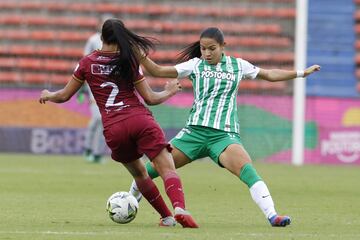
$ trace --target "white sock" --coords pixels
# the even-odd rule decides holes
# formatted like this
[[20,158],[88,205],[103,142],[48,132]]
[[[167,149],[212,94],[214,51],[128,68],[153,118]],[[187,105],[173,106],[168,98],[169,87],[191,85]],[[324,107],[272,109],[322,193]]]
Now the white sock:
[[253,200],[257,204],[264,214],[268,219],[272,217],[277,214],[274,207],[274,203],[271,196],[269,191],[266,185],[263,181],[258,181],[249,189]]
[[130,187],[129,192],[130,193],[133,195],[138,193],[139,191],[137,186],[135,180],[133,180]]

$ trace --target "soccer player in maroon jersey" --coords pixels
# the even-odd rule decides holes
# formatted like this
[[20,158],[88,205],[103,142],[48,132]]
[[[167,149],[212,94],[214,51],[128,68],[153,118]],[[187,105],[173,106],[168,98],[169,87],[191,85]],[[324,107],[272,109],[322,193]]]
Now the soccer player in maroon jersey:
[[[139,70],[139,61],[136,56],[137,50],[147,54],[154,45],[150,39],[135,34],[126,28],[120,19],[108,19],[103,23],[101,36],[103,43],[101,50],[95,51],[80,60],[71,79],[64,88],[55,92],[43,90],[39,100],[41,104],[50,101],[56,103],[62,103],[68,101],[80,88],[86,81],[90,87],[100,111],[104,128],[104,134],[107,144],[112,151],[111,155],[114,160],[123,164],[132,175],[140,191],[149,202],[161,215],[160,226],[174,226],[178,222],[184,227],[197,228],[198,226],[188,211],[185,210],[185,202],[181,181],[175,170],[174,162],[170,153],[171,148],[165,139],[164,133],[154,119],[151,113],[141,102],[137,96],[135,90],[140,94],[147,104],[153,105],[162,103],[181,89],[178,81],[174,80],[166,84],[163,92],[153,92]],[[167,194],[174,208],[175,213],[174,217],[166,205],[157,187],[149,176],[143,162],[139,159],[144,153],[153,163],[163,180]]]

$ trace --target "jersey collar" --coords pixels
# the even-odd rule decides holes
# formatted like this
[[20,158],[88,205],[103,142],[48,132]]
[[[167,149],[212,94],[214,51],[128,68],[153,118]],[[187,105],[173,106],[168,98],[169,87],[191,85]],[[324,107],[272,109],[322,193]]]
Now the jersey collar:
[[220,63],[226,63],[226,56],[223,52],[222,57]]

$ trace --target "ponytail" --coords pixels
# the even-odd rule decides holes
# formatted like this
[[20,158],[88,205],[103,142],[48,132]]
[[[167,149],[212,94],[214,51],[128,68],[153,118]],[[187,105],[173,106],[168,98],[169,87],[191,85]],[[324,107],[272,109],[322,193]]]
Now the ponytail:
[[111,72],[110,76],[117,79],[119,78],[126,81],[131,82],[135,81],[139,76],[139,71],[138,71],[140,63],[137,54],[140,52],[147,56],[150,50],[155,48],[154,44],[151,39],[137,35],[126,28],[122,21],[118,19],[109,19],[104,22],[102,29],[102,36],[104,43],[109,44],[117,44],[119,50],[119,54],[109,63],[115,66]]
[[191,44],[186,47],[179,53],[177,58],[176,61],[178,63],[184,62],[196,57],[200,58],[201,56],[200,45],[200,41],[198,41]]

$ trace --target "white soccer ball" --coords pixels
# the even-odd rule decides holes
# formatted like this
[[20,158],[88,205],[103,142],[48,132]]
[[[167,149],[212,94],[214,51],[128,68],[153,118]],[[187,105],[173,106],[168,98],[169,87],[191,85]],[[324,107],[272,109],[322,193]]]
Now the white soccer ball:
[[130,194],[131,193],[125,192],[116,192],[109,197],[107,201],[106,208],[107,211],[109,215],[110,219],[117,223],[122,224],[128,223],[135,219],[136,216],[138,211],[139,205],[135,197]]

